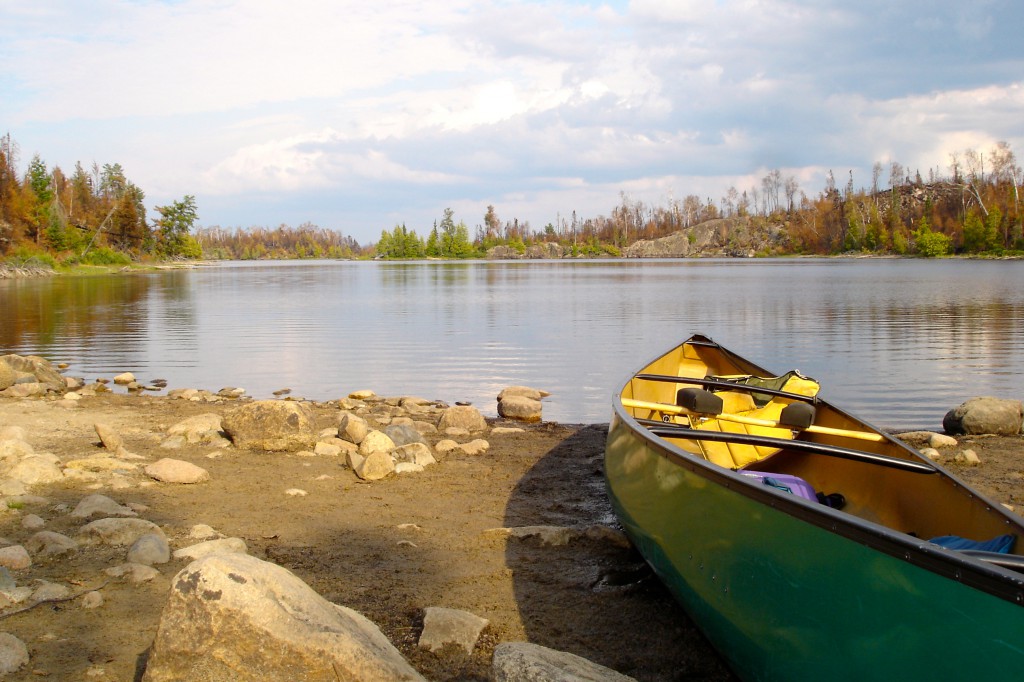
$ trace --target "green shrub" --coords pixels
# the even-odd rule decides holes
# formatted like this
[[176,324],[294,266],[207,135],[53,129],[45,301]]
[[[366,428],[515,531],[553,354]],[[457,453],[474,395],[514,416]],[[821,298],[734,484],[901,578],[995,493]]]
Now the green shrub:
[[128,255],[112,249],[108,247],[99,247],[90,250],[76,259],[79,264],[96,265],[119,265],[123,266],[131,264],[131,260]]
[[7,260],[8,262],[17,267],[48,267],[54,270],[58,265],[56,259],[50,254],[44,251],[25,246],[19,246],[12,250]]

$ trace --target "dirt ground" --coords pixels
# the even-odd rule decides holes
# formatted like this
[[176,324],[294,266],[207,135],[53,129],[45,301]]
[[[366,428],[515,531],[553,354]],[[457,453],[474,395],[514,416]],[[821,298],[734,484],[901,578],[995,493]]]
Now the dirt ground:
[[[633,551],[605,541],[578,539],[565,546],[547,546],[538,539],[512,540],[490,529],[515,526],[614,523],[601,479],[605,425],[528,424],[522,433],[486,435],[491,447],[483,456],[452,455],[421,473],[406,474],[371,483],[362,482],[336,458],[212,449],[209,445],[167,451],[158,446],[168,427],[187,417],[206,412],[226,413],[234,404],[202,404],[149,396],[104,395],[83,398],[75,408],[61,407],[56,401],[0,399],[0,425],[22,425],[33,448],[68,460],[99,452],[94,423],[105,422],[120,432],[129,450],[152,461],[167,456],[190,461],[210,471],[211,481],[194,485],[154,484],[139,474],[127,490],[91,489],[85,484],[41,486],[31,491],[46,501],[0,506],[0,537],[19,544],[36,531],[21,527],[25,514],[37,514],[46,521],[45,529],[73,536],[84,522],[67,514],[88,493],[101,492],[123,504],[138,503],[149,508],[139,516],[161,525],[175,549],[195,543],[187,535],[194,524],[208,524],[224,535],[244,538],[252,555],[286,566],[327,599],[354,608],[376,623],[418,670],[431,680],[488,680],[492,648],[502,641],[528,641],[579,655],[641,680],[733,680],[722,662]],[[30,568],[12,572],[19,586],[41,579],[69,585],[76,594],[99,588],[105,601],[98,609],[84,609],[79,599],[43,604],[24,612],[1,617],[0,630],[12,633],[29,646],[31,664],[6,679],[131,680],[140,678],[173,575],[187,563],[178,559],[159,567],[160,577],[138,585],[103,572],[125,562],[125,549],[85,548],[57,558],[38,558]],[[1019,438],[976,438],[969,445],[982,459],[981,467],[949,467],[998,503],[1024,504],[1024,441]],[[491,621],[472,657],[448,648],[436,654],[416,648],[424,607],[463,608]],[[315,406],[323,426],[334,426],[338,408]],[[291,487],[305,490],[305,497],[285,494]]]

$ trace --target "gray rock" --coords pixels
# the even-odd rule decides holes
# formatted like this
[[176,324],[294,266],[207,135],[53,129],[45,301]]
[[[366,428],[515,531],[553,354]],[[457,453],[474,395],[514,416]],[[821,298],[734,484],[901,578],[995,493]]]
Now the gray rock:
[[383,432],[393,441],[395,448],[414,443],[427,444],[426,439],[411,424],[411,419],[409,424],[397,424],[393,423],[385,428]]
[[41,517],[35,514],[28,514],[23,516],[21,522],[21,527],[27,530],[39,530],[45,527],[45,520]]
[[135,518],[105,518],[88,523],[80,529],[77,537],[81,544],[90,545],[131,546],[142,534],[153,533],[163,536],[163,531],[155,524],[147,520]]
[[39,602],[64,599],[70,595],[71,591],[69,587],[65,585],[44,580],[33,590],[32,599]]
[[17,587],[16,582],[6,567],[0,566],[0,593],[11,591]]
[[44,530],[33,534],[25,543],[25,547],[31,554],[39,556],[51,556],[64,554],[78,549],[78,543],[74,539],[60,533]]
[[282,567],[245,555],[217,555],[192,563],[174,577],[147,665],[144,682],[195,679],[214,681],[256,682],[266,680],[358,680],[362,682],[422,681],[422,677],[408,664],[375,625],[356,612],[323,599],[292,573]]
[[420,648],[436,651],[448,644],[452,644],[463,650],[467,655],[471,654],[484,628],[489,624],[488,620],[464,611],[440,607],[429,607],[425,609],[423,630],[418,642]]
[[8,674],[16,672],[29,663],[30,659],[27,647],[22,641],[10,633],[0,632],[0,675],[5,676]]
[[393,450],[391,454],[396,463],[410,463],[424,466],[435,464],[436,460],[433,455],[429,447],[425,444],[417,442],[401,446]]
[[236,408],[225,415],[222,422],[224,430],[235,444],[241,448],[280,451],[312,447],[316,441],[318,432],[311,409],[303,403],[271,400],[252,402]]
[[192,463],[175,459],[163,458],[145,467],[144,471],[147,475],[156,480],[164,483],[193,484],[211,480],[208,471]]
[[469,406],[453,406],[444,410],[437,426],[438,430],[442,432],[451,427],[465,429],[470,432],[486,431],[487,426],[486,422],[482,414],[475,407]]
[[492,679],[496,682],[635,682],[634,679],[575,655],[524,642],[506,642],[498,645],[495,649],[492,661]]
[[943,420],[943,427],[946,432],[953,435],[961,434],[976,435],[981,434],[1016,435],[1020,433],[1024,422],[1024,403],[1018,400],[1010,400],[991,397],[976,397],[965,402],[947,413]]
[[74,518],[90,518],[97,515],[108,517],[134,517],[138,514],[127,506],[122,506],[112,499],[102,494],[92,494],[82,499],[70,514]]
[[155,564],[167,563],[171,557],[170,549],[167,540],[164,536],[151,533],[140,535],[129,549],[127,556],[128,562],[151,566]]

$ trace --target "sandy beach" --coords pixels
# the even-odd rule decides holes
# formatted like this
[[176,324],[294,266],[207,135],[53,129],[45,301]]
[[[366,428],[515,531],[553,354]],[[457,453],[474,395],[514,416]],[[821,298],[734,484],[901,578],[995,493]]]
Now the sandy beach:
[[[190,416],[231,411],[238,401],[198,402],[163,397],[104,393],[74,403],[47,398],[0,398],[0,427],[20,426],[35,453],[51,453],[64,463],[103,454],[94,424],[108,424],[141,466],[118,477],[81,478],[34,486],[27,495],[8,496],[0,514],[0,535],[8,545],[25,542],[41,528],[74,538],[84,521],[69,514],[84,497],[101,492],[160,526],[174,550],[195,543],[196,524],[206,524],[223,536],[243,538],[251,555],[287,567],[326,599],[353,608],[372,620],[421,674],[432,680],[488,680],[492,650],[501,641],[528,641],[584,657],[639,680],[732,680],[730,672],[632,549],[608,535],[577,533],[565,544],[545,542],[543,536],[513,537],[498,529],[534,526],[591,527],[616,525],[603,489],[602,465],[605,425],[526,424],[488,419],[487,451],[476,456],[454,451],[421,472],[395,475],[373,482],[361,481],[339,458],[302,451],[261,452],[197,443],[166,449],[167,429]],[[30,663],[7,679],[133,680],[141,677],[173,576],[188,563],[178,558],[156,566],[156,575],[139,583],[108,570],[125,564],[125,547],[85,546],[56,556],[33,556],[30,566],[9,572],[19,587],[53,583],[65,586],[68,597],[19,612],[26,604],[8,604],[0,613],[2,631],[15,635],[29,647]],[[959,443],[976,451],[982,464],[972,467],[943,460],[944,464],[995,502],[1018,505],[1024,496],[1024,441],[1019,437],[975,437]],[[462,608],[490,621],[471,656],[449,647],[433,653],[417,647],[425,607]],[[190,462],[210,472],[209,481],[188,485],[155,482],[141,468],[166,456]],[[309,403],[321,428],[337,427],[337,404]],[[94,590],[102,595],[101,605],[88,609],[80,596]]]

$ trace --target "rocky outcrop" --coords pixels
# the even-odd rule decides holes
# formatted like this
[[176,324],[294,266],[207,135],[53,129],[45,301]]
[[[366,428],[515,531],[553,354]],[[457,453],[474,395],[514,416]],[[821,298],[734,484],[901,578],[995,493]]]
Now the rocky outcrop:
[[174,577],[143,680],[147,682],[170,680],[201,679],[209,682],[259,680],[348,680],[392,682],[422,679],[373,623],[351,609],[328,602],[288,570],[245,554],[213,555],[189,565]]
[[63,393],[67,387],[64,377],[43,357],[9,354],[0,357],[0,392],[13,397],[26,397],[51,393]]
[[1018,400],[1012,400],[989,397],[975,397],[963,403],[946,414],[943,420],[943,427],[946,433],[956,435],[962,434],[973,435],[983,434],[1006,435],[1017,435],[1021,432],[1024,421],[1024,403]]
[[774,252],[785,248],[787,239],[784,226],[780,225],[759,226],[748,217],[710,220],[684,229],[662,238],[651,240],[640,240],[623,249],[623,256],[635,258],[731,257],[752,257],[761,252]]

